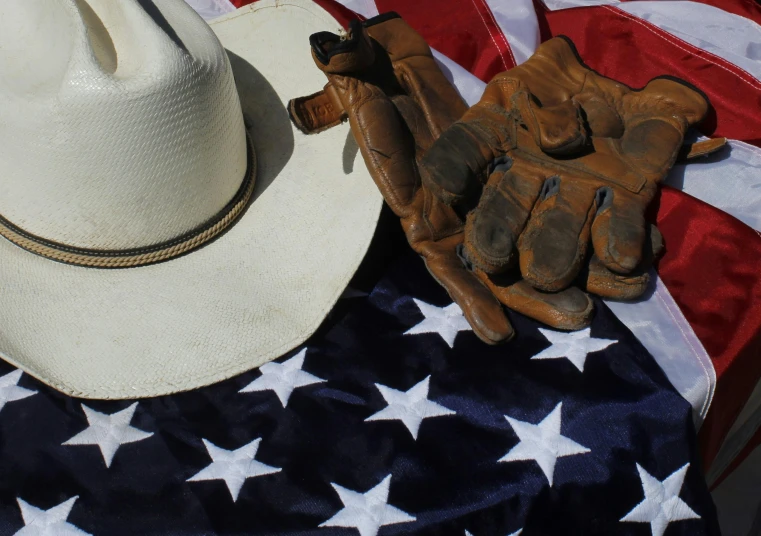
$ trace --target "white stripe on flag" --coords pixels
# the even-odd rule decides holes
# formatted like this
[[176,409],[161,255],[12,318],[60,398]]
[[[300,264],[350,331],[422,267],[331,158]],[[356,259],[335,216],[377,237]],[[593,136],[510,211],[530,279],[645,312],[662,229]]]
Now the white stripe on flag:
[[512,0],[508,2],[504,0],[475,0],[482,1],[487,5],[500,29],[507,40],[516,64],[520,64],[527,60],[534,52],[540,43],[539,27],[535,10],[531,0]]
[[664,182],[728,213],[756,230],[761,232],[761,149],[739,141],[730,140],[731,152],[719,160],[708,159],[685,164],[677,164]]
[[[651,24],[694,46],[719,57],[746,71],[757,79],[761,79],[761,26],[747,18],[727,12],[713,6],[695,2],[675,1],[636,1],[617,4],[619,9]],[[756,87],[761,91],[761,82]]]
[[543,0],[544,5],[551,11],[577,7],[589,7],[603,5],[616,5],[620,3],[619,0]]
[[446,77],[456,88],[465,102],[471,106],[479,101],[485,88],[486,84],[455,62],[433,48],[432,50],[433,55],[442,71]]
[[374,0],[337,0],[337,2],[356,13],[361,15],[366,18],[370,18],[378,15],[379,12]]
[[614,313],[632,332],[652,355],[672,384],[685,399],[692,405],[695,425],[699,427],[708,412],[716,384],[716,375],[710,358],[663,282],[652,270],[651,293],[642,301],[625,303],[605,300],[606,304]]
[[632,16],[637,20],[645,21],[692,45],[717,56],[748,72],[754,78],[761,79],[761,27],[751,20],[702,3],[682,1],[642,1],[620,2],[616,0],[544,0],[544,4],[551,10],[600,5],[615,5],[617,9]]

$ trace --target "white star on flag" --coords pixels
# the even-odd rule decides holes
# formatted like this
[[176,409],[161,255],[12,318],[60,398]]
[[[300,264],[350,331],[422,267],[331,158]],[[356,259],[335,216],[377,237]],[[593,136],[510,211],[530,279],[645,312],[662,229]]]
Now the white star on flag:
[[401,391],[379,384],[375,384],[383,397],[388,403],[387,407],[365,419],[365,421],[388,420],[401,420],[416,440],[422,421],[427,418],[456,414],[457,413],[428,399],[430,375],[407,391]]
[[294,389],[327,381],[302,370],[307,349],[305,348],[283,363],[270,362],[258,368],[262,375],[239,391],[241,393],[270,390],[274,391],[285,408]]
[[541,422],[536,425],[505,416],[520,440],[499,462],[527,461],[535,460],[548,480],[550,486],[552,486],[555,466],[558,458],[568,456],[589,453],[589,449],[560,434],[562,403],[559,403]]
[[318,527],[334,527],[357,528],[361,536],[376,536],[381,526],[414,521],[414,517],[393,506],[387,504],[391,477],[393,475],[387,475],[381,483],[363,494],[342,487],[334,483],[331,484],[338,494],[345,507]]
[[143,440],[154,435],[133,427],[129,425],[139,403],[136,402],[129,407],[114,414],[106,414],[98,412],[82,404],[82,408],[90,426],[64,443],[62,445],[98,445],[107,468],[110,466],[116,452],[121,445]]
[[280,472],[281,468],[269,466],[254,459],[259,447],[260,437],[235,450],[224,450],[203,438],[203,442],[211,459],[212,463],[187,480],[190,481],[224,480],[234,502],[237,501],[240,491],[246,479]]
[[18,531],[14,533],[14,536],[89,536],[91,535],[66,521],[75,502],[79,496],[75,496],[58,505],[47,510],[43,510],[33,506],[18,498],[17,500],[25,526]]
[[553,344],[550,347],[535,355],[530,359],[546,359],[567,358],[578,370],[583,372],[586,359],[589,353],[600,351],[617,342],[619,342],[615,340],[591,338],[591,328],[586,328],[582,330],[573,332],[558,332],[542,328],[538,328],[541,333]]
[[459,305],[453,303],[443,308],[434,306],[420,300],[412,298],[425,318],[421,322],[414,326],[404,333],[405,335],[427,333],[438,333],[451,349],[453,348],[455,339],[457,335],[460,331],[473,331],[465,318]]
[[6,403],[26,398],[37,393],[36,391],[17,386],[17,384],[23,373],[21,370],[16,370],[0,377],[0,411],[4,407]]
[[636,465],[640,478],[645,496],[642,502],[637,505],[625,516],[619,521],[623,522],[635,522],[650,523],[652,536],[662,536],[670,522],[691,519],[700,519],[699,515],[694,512],[679,496],[689,466],[689,462],[661,482],[651,475],[638,464]]

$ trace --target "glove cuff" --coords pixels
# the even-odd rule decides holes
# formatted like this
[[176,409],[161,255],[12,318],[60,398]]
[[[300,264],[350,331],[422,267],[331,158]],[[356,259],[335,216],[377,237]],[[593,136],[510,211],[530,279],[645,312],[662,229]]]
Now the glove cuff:
[[334,87],[329,83],[320,91],[307,96],[295,98],[289,101],[288,110],[290,118],[298,129],[305,134],[312,134],[321,132],[339,124],[348,118]]

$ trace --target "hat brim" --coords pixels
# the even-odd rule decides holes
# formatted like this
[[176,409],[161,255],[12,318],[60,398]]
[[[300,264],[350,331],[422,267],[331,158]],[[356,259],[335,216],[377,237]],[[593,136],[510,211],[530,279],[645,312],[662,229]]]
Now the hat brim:
[[295,348],[314,333],[342,293],[366,253],[377,223],[382,199],[358,154],[347,123],[309,137],[292,127],[285,105],[289,99],[319,90],[325,83],[324,75],[314,66],[308,43],[310,33],[341,28],[326,11],[307,0],[263,0],[210,23],[229,54],[258,162],[256,196],[247,211],[228,232],[199,250],[167,262],[131,269],[103,270],[62,264],[32,254],[0,238],[0,357],[56,389],[75,397],[107,399],[152,397],[205,386],[255,368]]

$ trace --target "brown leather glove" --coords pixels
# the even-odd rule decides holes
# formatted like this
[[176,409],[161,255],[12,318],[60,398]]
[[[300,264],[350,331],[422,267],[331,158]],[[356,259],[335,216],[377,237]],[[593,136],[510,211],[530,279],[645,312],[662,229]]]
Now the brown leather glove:
[[319,132],[347,118],[368,169],[389,206],[400,219],[410,245],[424,260],[429,271],[460,307],[476,334],[488,344],[511,339],[513,332],[500,303],[556,328],[579,329],[589,324],[593,304],[586,294],[574,287],[555,294],[541,293],[519,278],[505,275],[494,281],[481,272],[468,270],[460,256],[463,240],[463,219],[450,207],[439,201],[421,184],[417,163],[439,135],[467,110],[466,105],[438,68],[425,41],[396,14],[389,13],[361,23],[354,20],[346,37],[324,32],[310,36],[315,64],[327,75],[329,82],[324,91],[290,101],[289,111],[296,125],[305,133]]
[[[488,84],[480,101],[438,138],[421,162],[422,183],[446,204],[457,205],[478,196],[481,182],[487,181],[476,209],[469,213],[465,233],[465,255],[474,266],[494,275],[513,267],[519,258],[521,275],[535,287],[547,291],[559,291],[574,282],[581,270],[588,291],[610,298],[629,299],[639,296],[647,286],[646,270],[662,245],[659,231],[646,223],[645,214],[661,182],[682,150],[685,132],[704,118],[710,106],[704,94],[684,81],[666,77],[655,78],[639,91],[594,72],[583,64],[569,39],[558,36],[542,44],[527,62],[499,75]],[[695,147],[690,156],[702,155],[720,148],[726,140],[711,140]],[[595,253],[588,265],[590,241]]]

